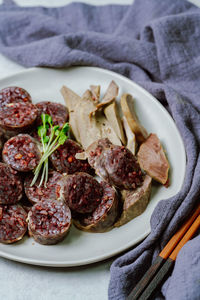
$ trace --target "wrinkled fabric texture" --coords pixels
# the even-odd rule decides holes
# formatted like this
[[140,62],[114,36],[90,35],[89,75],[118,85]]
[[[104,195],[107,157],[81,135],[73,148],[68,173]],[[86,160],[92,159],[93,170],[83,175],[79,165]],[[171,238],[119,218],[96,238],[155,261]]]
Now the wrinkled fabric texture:
[[[170,112],[183,138],[187,156],[187,164],[185,180],[180,192],[172,198],[160,201],[153,213],[151,220],[151,233],[142,243],[114,261],[111,267],[111,275],[108,294],[109,300],[123,300],[149,267],[179,225],[191,211],[200,198],[200,157],[199,153],[200,143],[200,9],[183,0],[136,0],[133,5],[127,6],[118,5],[92,6],[80,3],[74,3],[58,8],[32,7],[19,7],[10,1],[0,6],[0,52],[15,61],[27,67],[35,66],[64,67],[76,65],[85,65],[102,67],[119,73],[133,80],[141,85],[154,95]],[[179,254],[173,271],[153,299],[188,300],[200,299],[200,237],[198,235],[183,247]]]

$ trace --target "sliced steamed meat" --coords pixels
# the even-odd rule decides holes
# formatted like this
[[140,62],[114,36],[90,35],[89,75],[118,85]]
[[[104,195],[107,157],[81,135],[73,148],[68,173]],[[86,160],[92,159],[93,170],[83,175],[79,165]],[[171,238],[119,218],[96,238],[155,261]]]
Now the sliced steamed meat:
[[19,87],[13,86],[12,87],[8,87],[1,90],[0,91],[0,107],[7,105],[5,104],[14,103],[22,102],[27,103],[31,103],[32,101],[30,94],[24,89]]
[[117,194],[114,188],[104,182],[101,183],[101,184],[103,191],[102,197],[100,202],[97,207],[92,213],[83,215],[79,215],[74,217],[74,223],[76,227],[84,231],[93,232],[104,232],[110,230],[115,222],[118,215],[118,199]]
[[61,127],[68,121],[69,117],[68,109],[64,105],[57,103],[47,101],[43,101],[36,104],[36,106],[38,110],[37,126],[42,124],[41,118],[41,114],[44,113],[49,115],[52,117],[53,123],[54,125],[58,125]]
[[123,206],[123,210],[121,215],[119,219],[115,224],[115,228],[121,226],[125,224],[134,218],[138,216],[143,213],[149,203],[151,191],[151,185],[152,179],[150,176],[146,175],[143,183],[142,186],[134,190],[123,190],[122,192]]
[[20,134],[14,137],[13,137],[7,141],[4,145],[3,151],[2,154],[4,162],[11,166],[14,169],[18,171],[25,172],[33,170],[37,165],[40,161],[41,155],[39,148],[39,143],[33,138],[30,135],[26,134]]
[[31,183],[33,179],[33,175],[31,174],[25,178],[24,185],[25,192],[27,197],[30,201],[30,202],[34,204],[40,201],[55,201],[56,199],[56,187],[58,180],[60,180],[63,176],[59,173],[55,171],[51,171],[49,172],[48,181],[46,187],[45,187],[43,183],[39,188],[40,178],[37,181],[32,187],[31,184]]
[[26,220],[27,218],[27,214],[23,208],[19,205],[0,205],[0,243],[4,243],[7,244],[16,242],[22,239],[25,234],[27,230],[27,224]]
[[70,139],[69,139],[54,152],[53,153],[50,158],[53,165],[55,169],[59,172],[68,174],[72,174],[76,172],[83,172],[90,173],[90,175],[93,171],[90,166],[87,160],[80,160],[75,158],[75,154],[83,152],[83,150],[78,143]]
[[0,162],[0,204],[6,205],[9,204],[14,204],[18,202],[19,202],[22,197],[23,189],[22,182],[16,171],[14,170],[9,166],[5,164]]
[[66,236],[70,228],[71,224],[71,213],[69,207],[66,205],[57,201],[46,201],[42,202],[37,202],[31,209],[28,214],[28,227],[29,233],[35,240],[37,242],[41,244],[48,245],[55,244],[63,240]]
[[115,186],[121,189],[134,189],[142,184],[143,180],[143,175],[137,160],[136,156],[133,155],[130,150],[129,150],[123,146],[112,145],[108,139],[100,139],[94,143],[86,150],[88,157],[88,161],[95,170],[97,174],[110,184]]
[[64,178],[58,183],[57,187],[57,191],[58,199],[63,199],[69,207],[73,212],[82,213],[89,213],[95,210],[101,200],[102,194],[102,188],[98,181],[93,178],[93,177],[86,173],[81,172],[70,175],[64,176]]
[[146,141],[141,145],[137,154],[139,163],[142,169],[146,171],[146,173],[150,175],[153,179],[163,184],[166,184],[168,179],[169,163],[166,157],[165,153],[159,140],[156,134],[150,134]]
[[4,106],[0,109],[0,126],[6,138],[7,137],[8,138],[17,134],[25,132],[30,131],[33,126],[38,114],[38,110],[37,110],[36,106],[31,103],[27,103],[20,102],[16,103],[9,103]]

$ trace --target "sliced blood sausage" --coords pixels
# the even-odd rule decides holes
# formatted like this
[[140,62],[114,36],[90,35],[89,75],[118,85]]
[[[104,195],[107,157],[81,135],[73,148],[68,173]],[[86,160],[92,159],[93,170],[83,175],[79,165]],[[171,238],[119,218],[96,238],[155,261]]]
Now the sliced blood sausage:
[[5,136],[9,137],[26,131],[30,129],[33,125],[35,120],[36,120],[38,113],[36,106],[30,103],[27,103],[19,102],[17,103],[9,103],[4,106],[0,111],[0,126],[4,132]]
[[68,175],[63,178],[59,183],[58,181],[57,190],[57,195],[60,195],[60,199],[64,199],[65,201],[72,211],[79,213],[88,213],[94,211],[98,205],[101,200],[102,194],[102,188],[98,181],[88,174],[83,172],[79,172],[81,173],[76,173],[72,175]]
[[75,158],[76,153],[84,152],[83,151],[83,150],[78,143],[70,139],[69,139],[55,151],[52,154],[50,158],[53,165],[55,169],[59,172],[68,174],[72,174],[76,172],[84,172],[92,174],[93,172],[87,160],[80,160]]
[[61,179],[63,176],[59,173],[55,171],[50,171],[49,174],[48,181],[45,188],[44,184],[42,184],[39,188],[40,178],[39,178],[35,184],[31,187],[31,184],[33,177],[31,174],[25,178],[24,185],[26,195],[29,200],[34,204],[40,201],[49,201],[56,200],[56,189],[57,181]]
[[18,171],[25,172],[33,170],[37,165],[38,164],[41,157],[41,155],[39,149],[39,145],[37,141],[33,139],[30,135],[26,134],[20,134],[14,137],[13,137],[7,141],[4,145],[3,151],[2,154],[4,162],[11,166],[14,169]]
[[27,224],[26,220],[27,218],[27,214],[23,208],[19,205],[0,205],[0,243],[4,243],[7,244],[16,242],[22,239],[25,234],[27,230]]
[[14,204],[18,202],[19,202],[22,197],[22,193],[23,189],[22,182],[16,171],[14,170],[9,166],[5,164],[0,162],[0,204],[4,204],[5,205],[10,204]]
[[89,149],[93,149],[89,153],[88,161],[91,166],[95,168],[97,174],[110,184],[122,189],[122,188],[129,189],[133,189],[141,185],[143,181],[143,177],[142,172],[135,156],[128,149],[123,146],[119,146],[111,144],[108,139],[101,139]]
[[123,208],[122,213],[119,219],[115,224],[114,226],[117,227],[121,226],[125,224],[134,218],[138,216],[143,213],[146,208],[148,204],[150,199],[151,189],[152,178],[150,176],[146,175],[143,183],[142,186],[134,190],[122,190]]
[[24,89],[19,87],[13,86],[12,87],[8,87],[1,90],[0,91],[0,107],[4,106],[9,103],[19,103],[17,102],[31,103],[32,101],[30,94]]
[[38,111],[37,125],[41,125],[42,123],[41,118],[41,114],[44,113],[49,115],[53,118],[52,119],[54,125],[58,125],[61,127],[68,121],[69,117],[69,113],[67,107],[61,104],[47,101],[43,101],[36,104]]
[[93,232],[104,232],[110,230],[115,222],[118,215],[118,199],[117,194],[114,188],[102,181],[101,185],[103,189],[103,194],[101,200],[101,201],[95,210],[90,214],[75,216],[74,221],[75,226],[80,229],[84,231]]
[[63,240],[67,234],[69,230],[71,223],[71,213],[69,207],[65,204],[60,203],[57,201],[42,201],[44,202],[39,202],[34,205],[31,209],[28,214],[28,227],[29,233],[35,240],[37,242],[41,244],[48,245],[55,244]]
[[1,154],[4,142],[3,133],[0,128],[0,160],[1,158]]

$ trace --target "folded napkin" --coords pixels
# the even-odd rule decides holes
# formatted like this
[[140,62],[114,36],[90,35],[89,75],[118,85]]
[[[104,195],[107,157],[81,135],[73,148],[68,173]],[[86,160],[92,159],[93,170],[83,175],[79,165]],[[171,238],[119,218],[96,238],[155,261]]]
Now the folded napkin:
[[[151,220],[151,233],[140,245],[115,260],[111,267],[111,276],[108,295],[110,300],[124,300],[132,288],[139,280],[183,220],[187,216],[198,201],[200,196],[200,157],[199,153],[200,145],[200,9],[183,0],[136,0],[131,6],[111,5],[97,7],[79,3],[73,3],[63,7],[56,8],[34,7],[19,7],[9,0],[0,6],[0,52],[15,61],[27,67],[36,66],[61,67],[76,65],[86,65],[103,67],[123,74],[141,85],[149,91],[165,106],[169,109],[183,138],[187,155],[187,166],[185,180],[181,190],[177,195],[169,199],[160,201],[153,213]],[[198,235],[183,247],[178,256],[173,272],[157,294],[154,299],[187,300],[200,299],[200,236]]]

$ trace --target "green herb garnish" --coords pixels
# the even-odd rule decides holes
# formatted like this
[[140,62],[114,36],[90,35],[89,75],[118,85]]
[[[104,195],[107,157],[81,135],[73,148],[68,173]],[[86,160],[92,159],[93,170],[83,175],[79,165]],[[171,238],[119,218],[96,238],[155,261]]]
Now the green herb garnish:
[[[61,145],[63,145],[68,138],[67,132],[69,131],[69,123],[65,123],[61,129],[58,125],[54,126],[53,127],[53,122],[51,116],[47,114],[41,114],[42,124],[42,125],[38,127],[38,134],[40,138],[42,144],[42,148],[43,154],[38,165],[37,166],[34,171],[34,177],[31,183],[32,187],[36,182],[40,173],[41,169],[42,169],[41,179],[39,185],[40,187],[44,181],[44,183],[45,188],[48,180],[48,157]],[[47,133],[50,128],[50,134],[48,137]]]

